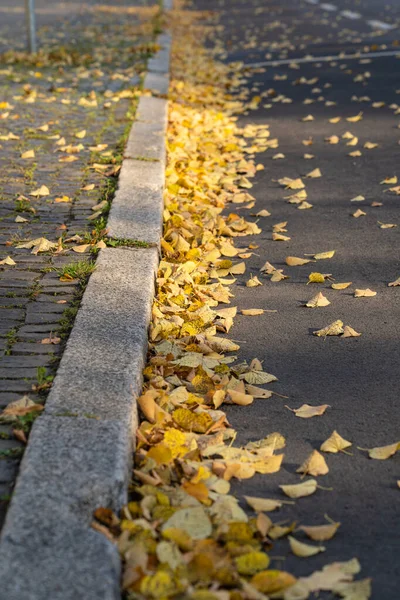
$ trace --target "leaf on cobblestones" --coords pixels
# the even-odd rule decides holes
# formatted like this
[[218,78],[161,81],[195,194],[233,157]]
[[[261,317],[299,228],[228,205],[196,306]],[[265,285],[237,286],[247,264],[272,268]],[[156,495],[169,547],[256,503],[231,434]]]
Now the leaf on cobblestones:
[[37,197],[44,197],[50,195],[50,192],[47,186],[43,185],[41,187],[35,190],[29,194],[30,196]]
[[16,266],[16,262],[9,256],[8,255],[5,259],[1,260],[0,261],[0,265]]
[[43,405],[35,403],[27,396],[23,396],[23,397],[10,403],[3,411],[0,415],[0,421],[11,422],[30,413],[38,413],[45,409]]
[[16,245],[16,248],[21,249],[29,249],[33,247],[32,254],[36,254],[40,252],[45,252],[57,248],[58,244],[50,241],[42,237],[22,243]]
[[35,158],[35,154],[34,150],[29,150],[27,151],[26,151],[21,154],[21,158],[24,159],[30,159]]

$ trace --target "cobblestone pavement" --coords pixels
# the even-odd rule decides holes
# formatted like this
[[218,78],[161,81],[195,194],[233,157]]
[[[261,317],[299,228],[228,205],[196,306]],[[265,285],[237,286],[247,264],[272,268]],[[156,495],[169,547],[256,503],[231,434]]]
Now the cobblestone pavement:
[[[84,3],[37,0],[40,54],[33,61],[23,54],[25,39],[23,7],[10,1],[0,0],[0,130],[0,409],[26,394],[36,402],[43,403],[55,372],[82,293],[82,283],[90,270],[98,243],[104,233],[105,215],[115,186],[124,140],[134,114],[138,88],[148,55],[154,48],[154,35],[157,30],[157,6],[126,0],[113,1],[112,6],[92,0]],[[23,443],[15,439],[10,426],[0,423],[0,526],[3,521],[18,469]],[[49,252],[37,248],[17,248],[19,244],[39,238],[58,244]],[[2,263],[9,256],[16,265]],[[31,194],[40,189],[39,196]]]

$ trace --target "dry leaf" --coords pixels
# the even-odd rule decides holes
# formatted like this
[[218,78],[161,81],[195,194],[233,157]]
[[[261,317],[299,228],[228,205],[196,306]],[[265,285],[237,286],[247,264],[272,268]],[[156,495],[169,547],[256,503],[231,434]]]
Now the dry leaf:
[[296,257],[291,256],[287,256],[289,257],[286,257],[285,261],[288,266],[297,266],[306,264],[312,261],[309,259],[304,259]]
[[246,287],[256,287],[261,286],[263,285],[261,281],[259,280],[257,276],[251,276],[251,277],[246,283]]
[[368,450],[369,456],[370,458],[380,460],[385,460],[390,457],[394,455],[400,448],[400,442],[396,442],[396,443],[381,447],[376,447],[372,449]]
[[313,170],[306,175],[307,178],[318,178],[322,177],[322,174],[319,168],[317,168]]
[[43,185],[41,187],[37,189],[30,193],[30,196],[37,197],[42,197],[47,196],[51,193],[50,192],[47,186]]
[[400,286],[400,276],[399,278],[395,280],[392,282],[388,283],[388,287],[391,287]]
[[35,158],[35,154],[34,150],[28,150],[21,154],[21,158],[24,159],[28,159]]
[[354,218],[358,218],[362,216],[366,216],[364,215],[368,214],[360,209],[359,209],[352,214],[352,215]]
[[365,197],[361,195],[359,195],[355,197],[350,200],[352,202],[357,202],[364,201],[365,199]]
[[321,293],[323,292],[319,292],[319,293],[309,300],[304,306],[312,308],[321,307],[327,306],[330,305],[330,301]]
[[361,112],[355,116],[346,118],[346,121],[351,122],[357,122],[361,120],[362,118],[363,113]]
[[335,254],[335,250],[331,251],[328,251],[320,253],[313,255],[313,258],[316,260],[321,260],[328,259],[332,258]]
[[299,484],[283,485],[279,486],[285,494],[291,498],[296,498],[305,497],[311,495],[316,492],[317,486],[317,481],[314,479],[310,479]]
[[346,282],[342,283],[332,283],[331,286],[332,289],[339,290],[345,289],[352,285],[352,282]]
[[317,450],[313,450],[309,457],[308,457],[296,471],[296,472],[301,473],[305,476],[306,475],[318,476],[319,475],[324,475],[328,473],[329,469],[324,457]]
[[33,247],[32,254],[36,254],[39,252],[45,252],[57,248],[58,244],[50,241],[43,237],[32,240],[16,245],[16,248],[20,249],[24,248],[25,249],[29,249]]
[[320,449],[323,452],[331,452],[332,454],[336,454],[347,448],[351,447],[351,442],[346,440],[335,430],[328,438],[325,442],[322,443]]
[[247,316],[256,316],[260,315],[264,313],[264,310],[262,309],[243,309],[242,311],[241,309],[241,314]]
[[326,548],[322,546],[318,546],[318,547],[303,543],[297,540],[290,535],[288,538],[291,550],[296,556],[301,557],[309,557],[317,554],[326,550]]
[[283,501],[271,499],[260,498],[258,497],[244,496],[244,498],[249,505],[254,511],[259,512],[270,512],[275,510],[281,507],[284,503]]
[[318,272],[313,272],[309,274],[308,283],[324,283],[325,281],[325,275]]
[[6,258],[0,261],[0,265],[16,266],[16,262],[9,256],[6,257]]
[[315,541],[326,541],[332,539],[340,526],[339,522],[318,526],[300,526],[299,530],[303,531],[309,538]]
[[378,222],[379,225],[381,229],[387,229],[396,228],[397,226],[397,224],[387,223]]
[[332,336],[337,336],[343,333],[343,323],[341,320],[337,320],[332,323],[324,328],[321,329],[313,332],[313,336],[314,335],[321,337]]
[[320,416],[324,414],[326,409],[331,406],[326,404],[317,406],[312,406],[307,404],[303,404],[299,409],[293,409],[287,406],[285,407],[294,412],[297,417],[304,418],[310,418],[316,416]]
[[377,295],[377,292],[368,288],[366,289],[356,289],[354,292],[354,297],[358,298],[359,297],[373,297]]
[[398,178],[397,180],[397,176],[391,176],[393,177],[388,177],[381,181],[380,184],[383,185],[388,185],[397,184]]

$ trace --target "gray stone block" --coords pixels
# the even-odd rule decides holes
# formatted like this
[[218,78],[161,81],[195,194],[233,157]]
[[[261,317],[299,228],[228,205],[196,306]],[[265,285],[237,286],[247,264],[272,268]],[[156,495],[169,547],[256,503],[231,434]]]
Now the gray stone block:
[[154,288],[154,280],[158,262],[157,248],[130,249],[108,248],[100,251],[95,270],[90,279],[46,404],[45,413],[53,415],[68,411],[82,415],[89,413],[104,419],[118,420],[123,428],[129,429],[136,424],[136,398],[141,393],[142,373],[145,364],[148,331]]
[[161,96],[167,96],[169,89],[169,74],[164,73],[148,72],[145,77],[143,87],[148,90],[152,92]]
[[165,73],[169,73],[170,57],[170,49],[169,45],[160,49],[148,62],[148,71],[150,72]]
[[116,600],[120,598],[119,584],[120,564],[117,550],[107,538],[91,528],[93,510],[102,506],[118,510],[126,500],[132,442],[131,433],[116,422],[81,418],[41,416],[34,425],[0,540],[0,567],[1,597],[8,600],[61,600]]
[[137,114],[137,119],[131,129],[125,153],[125,158],[160,161],[162,168],[165,168],[166,149],[165,144],[165,133],[167,125],[167,101],[160,98],[142,96],[140,99]]
[[125,159],[119,177],[119,184],[112,204],[107,227],[109,236],[118,239],[131,239],[159,245],[162,232],[164,175],[164,166],[159,162],[153,162]]

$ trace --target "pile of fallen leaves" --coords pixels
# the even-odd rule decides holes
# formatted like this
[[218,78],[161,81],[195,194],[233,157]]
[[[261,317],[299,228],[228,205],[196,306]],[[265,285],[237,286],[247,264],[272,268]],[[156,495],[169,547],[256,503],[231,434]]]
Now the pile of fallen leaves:
[[[259,234],[259,226],[226,209],[229,204],[250,205],[254,200],[248,191],[252,186],[250,180],[260,168],[253,157],[267,148],[269,133],[267,125],[239,128],[234,115],[251,107],[255,100],[247,100],[244,93],[229,94],[242,83],[235,69],[214,61],[212,53],[201,45],[208,31],[196,23],[197,14],[176,10],[171,18],[174,38],[170,99],[163,241],[151,327],[149,360],[144,372],[145,384],[139,403],[143,419],[138,430],[132,498],[119,518],[107,509],[96,510],[94,527],[116,540],[124,562],[123,587],[127,598],[191,598],[199,600],[233,600],[278,598],[301,600],[320,590],[328,590],[346,598],[369,598],[370,580],[353,581],[360,568],[357,560],[331,564],[307,577],[298,579],[288,572],[269,568],[269,552],[275,539],[288,536],[291,553],[304,558],[326,550],[321,544],[332,538],[341,524],[329,520],[320,526],[281,526],[265,514],[318,490],[315,478],[301,480],[298,484],[281,486],[281,500],[245,497],[253,516],[249,516],[230,493],[230,480],[278,472],[284,458],[285,438],[276,431],[243,447],[234,446],[235,434],[221,408],[225,404],[247,405],[273,395],[273,391],[260,387],[276,380],[256,358],[249,364],[238,360],[239,346],[224,335],[230,331],[237,308],[229,306],[236,275],[245,272],[245,260],[257,246],[252,242],[245,249],[235,247],[235,238]],[[302,477],[324,475],[329,469],[322,454],[315,449],[298,470]],[[323,453],[343,451],[352,444],[335,432],[320,448]],[[308,414],[310,407],[305,404],[299,417],[307,418],[323,412]],[[298,531],[318,544],[308,544],[296,538]]]

